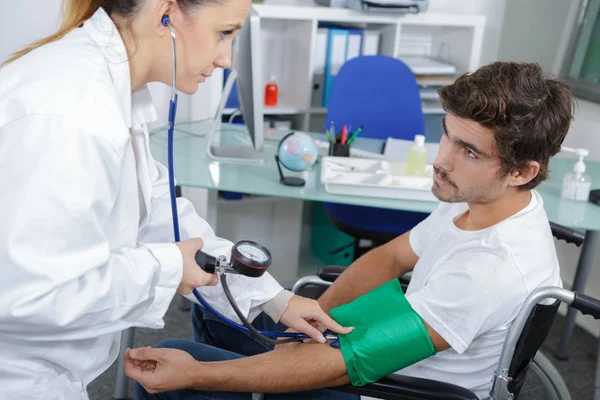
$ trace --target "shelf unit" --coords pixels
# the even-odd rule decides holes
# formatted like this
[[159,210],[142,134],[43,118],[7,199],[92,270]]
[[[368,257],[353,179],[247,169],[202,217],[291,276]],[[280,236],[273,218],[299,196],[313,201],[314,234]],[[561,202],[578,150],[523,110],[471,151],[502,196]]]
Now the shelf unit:
[[[261,67],[260,82],[254,82],[254,87],[263,89],[266,82],[275,74],[279,85],[279,101],[277,107],[263,107],[264,115],[293,120],[294,129],[311,130],[321,130],[327,110],[322,107],[311,107],[314,55],[317,30],[320,24],[335,24],[347,27],[374,30],[380,33],[379,54],[400,58],[404,55],[424,55],[447,61],[457,67],[457,74],[475,70],[479,67],[485,20],[485,16],[473,15],[429,13],[398,15],[367,14],[347,9],[310,6],[259,5],[252,5],[252,14],[259,25],[260,45],[252,48],[252,57],[259,57]],[[443,110],[437,101],[435,93],[429,91],[423,96],[424,114],[442,114]]]

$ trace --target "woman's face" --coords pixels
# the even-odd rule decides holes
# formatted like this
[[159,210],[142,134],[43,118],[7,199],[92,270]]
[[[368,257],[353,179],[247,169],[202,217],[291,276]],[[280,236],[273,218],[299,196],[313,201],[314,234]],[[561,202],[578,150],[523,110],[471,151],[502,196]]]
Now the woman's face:
[[175,24],[177,39],[177,89],[186,94],[192,94],[196,92],[199,84],[204,82],[213,72],[217,68],[228,69],[231,65],[232,42],[235,35],[241,28],[249,12],[251,5],[251,0],[228,0],[221,4],[208,5],[181,15],[180,23]]

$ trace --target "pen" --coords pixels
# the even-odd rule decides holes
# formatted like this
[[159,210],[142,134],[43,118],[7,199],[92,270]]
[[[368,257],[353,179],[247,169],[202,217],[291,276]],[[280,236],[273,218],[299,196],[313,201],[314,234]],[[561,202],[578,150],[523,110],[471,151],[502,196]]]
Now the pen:
[[330,122],[330,133],[333,139],[334,144],[336,141],[336,137],[334,125],[334,121],[332,119]]
[[327,129],[323,129],[325,130],[325,133],[327,137],[330,142],[333,142],[333,140],[328,130]]
[[348,142],[348,144],[352,143],[355,139],[360,133],[362,131],[363,125],[361,125],[357,130],[350,138]]
[[345,144],[346,143],[347,133],[347,129],[346,125],[343,125],[343,127],[341,135],[341,144]]

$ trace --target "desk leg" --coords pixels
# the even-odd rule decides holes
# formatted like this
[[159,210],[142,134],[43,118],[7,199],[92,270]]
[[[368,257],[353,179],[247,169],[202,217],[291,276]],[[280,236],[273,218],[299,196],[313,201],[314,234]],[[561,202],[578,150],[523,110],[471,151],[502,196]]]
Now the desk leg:
[[117,400],[125,400],[129,398],[127,396],[129,379],[126,375],[123,360],[124,353],[127,348],[133,348],[133,344],[135,328],[131,327],[121,332],[121,338],[120,349],[117,361],[118,364],[117,369],[117,373],[115,383],[114,398]]
[[[583,293],[586,284],[593,265],[593,260],[595,248],[598,240],[598,232],[594,231],[588,230],[582,248],[576,272],[572,290]],[[575,319],[578,311],[569,306],[567,314],[565,326],[560,341],[558,348],[554,354],[557,359],[564,360],[568,358],[568,348],[575,324]]]
[[600,340],[599,338],[598,345],[598,350],[596,364],[595,385],[595,390],[594,399],[596,400],[600,400]]

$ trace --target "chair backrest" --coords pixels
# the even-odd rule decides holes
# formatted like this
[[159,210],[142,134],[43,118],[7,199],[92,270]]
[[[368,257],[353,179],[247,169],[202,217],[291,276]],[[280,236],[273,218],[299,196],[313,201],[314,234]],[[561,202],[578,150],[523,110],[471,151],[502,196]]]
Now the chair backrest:
[[518,340],[509,370],[509,375],[512,379],[508,386],[511,393],[517,397],[524,383],[527,371],[535,355],[547,336],[553,323],[561,301],[556,301],[549,305],[537,304],[532,310]]
[[361,137],[368,137],[385,139],[389,137],[412,140],[416,134],[424,134],[424,122],[418,84],[412,71],[400,60],[386,56],[361,56],[346,62],[339,71],[331,89],[326,120],[326,128],[330,127],[330,122],[333,121],[337,132],[341,131],[343,124],[354,130],[363,125]]

